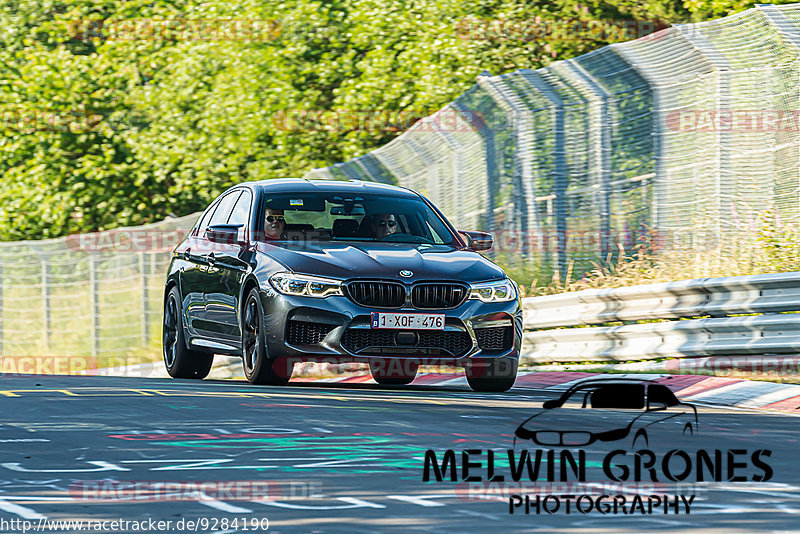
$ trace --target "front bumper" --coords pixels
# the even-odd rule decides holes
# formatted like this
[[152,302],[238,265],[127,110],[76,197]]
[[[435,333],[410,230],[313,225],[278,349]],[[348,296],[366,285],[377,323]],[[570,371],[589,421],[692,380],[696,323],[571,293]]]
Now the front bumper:
[[[272,289],[262,287],[261,293],[265,317],[267,350],[271,358],[287,357],[297,361],[317,361],[334,363],[363,362],[385,359],[415,359],[424,364],[449,364],[467,367],[478,360],[501,358],[519,359],[522,335],[522,308],[519,300],[499,303],[484,303],[478,300],[467,300],[456,308],[444,310],[422,310],[409,307],[388,310],[361,306],[344,296],[322,298],[281,295]],[[445,331],[386,330],[370,329],[371,312],[432,313],[445,315]],[[398,344],[396,335],[403,331],[402,344]],[[385,343],[391,336],[393,343]],[[503,327],[508,330],[501,334]],[[415,332],[410,336],[406,332]]]

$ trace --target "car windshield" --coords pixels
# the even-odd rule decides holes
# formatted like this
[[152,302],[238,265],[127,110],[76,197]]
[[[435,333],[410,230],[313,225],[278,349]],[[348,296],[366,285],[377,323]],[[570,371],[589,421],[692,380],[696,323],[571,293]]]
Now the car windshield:
[[312,192],[295,194],[264,194],[261,213],[265,230],[262,238],[271,241],[373,241],[420,244],[454,244],[456,238],[437,214],[421,198],[379,194],[326,193]]

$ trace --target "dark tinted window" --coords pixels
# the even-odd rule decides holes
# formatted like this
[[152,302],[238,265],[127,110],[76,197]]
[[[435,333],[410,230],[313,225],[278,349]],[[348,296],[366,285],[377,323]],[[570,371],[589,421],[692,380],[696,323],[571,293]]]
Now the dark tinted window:
[[673,393],[668,387],[661,385],[650,385],[648,389],[648,400],[649,404],[662,404],[666,406],[673,406],[678,404],[679,402]]
[[239,232],[239,238],[242,239],[245,237],[245,232],[249,229],[249,225],[252,203],[252,195],[248,190],[244,190],[236,203],[228,220],[228,224],[237,225],[241,225]]
[[204,236],[209,222],[211,217],[215,211],[218,204],[212,204],[203,214],[197,224],[194,231],[193,235],[200,236]]
[[640,409],[644,408],[644,385],[640,384],[608,384],[610,385],[599,386],[593,391],[590,397],[591,408],[630,409]]
[[237,190],[228,194],[222,198],[216,210],[210,220],[208,226],[222,225],[227,224],[234,206],[241,193],[242,192]]

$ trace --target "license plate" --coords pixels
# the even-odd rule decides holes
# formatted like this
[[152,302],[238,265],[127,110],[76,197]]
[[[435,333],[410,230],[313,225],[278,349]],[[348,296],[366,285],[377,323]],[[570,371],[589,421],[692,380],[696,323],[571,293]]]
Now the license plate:
[[372,315],[371,327],[379,329],[404,329],[427,330],[444,330],[445,324],[445,314],[439,314],[398,313],[385,313],[373,312]]

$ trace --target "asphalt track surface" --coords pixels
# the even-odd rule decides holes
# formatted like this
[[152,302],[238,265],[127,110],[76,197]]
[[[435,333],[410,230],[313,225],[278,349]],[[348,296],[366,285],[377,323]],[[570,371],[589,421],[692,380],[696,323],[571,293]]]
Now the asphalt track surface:
[[[700,430],[690,441],[654,444],[653,448],[723,450],[743,450],[745,479],[757,472],[749,458],[753,450],[769,449],[766,461],[774,472],[768,481],[696,481],[694,472],[683,482],[620,483],[608,480],[599,466],[610,448],[587,447],[587,484],[510,481],[507,466],[497,465],[507,480],[488,484],[485,460],[489,448],[504,458],[508,449],[538,449],[534,444],[514,444],[514,429],[553,395],[552,391],[514,389],[506,394],[478,394],[461,387],[410,386],[394,388],[373,385],[294,383],[284,387],[263,387],[235,381],[194,381],[64,376],[17,376],[0,378],[0,516],[1,532],[22,532],[8,521],[96,520],[173,521],[172,531],[188,531],[186,520],[196,521],[196,532],[254,532],[255,522],[268,519],[270,532],[350,533],[355,531],[394,532],[615,532],[669,531],[720,532],[788,531],[796,529],[800,504],[800,464],[797,460],[800,419],[792,415],[698,406]],[[564,502],[556,513],[509,513],[509,495],[527,493],[531,499],[560,493],[626,495],[695,495],[690,513],[597,513],[565,513]],[[469,472],[483,476],[484,483],[422,481],[425,451],[431,449],[441,462],[445,450],[454,450],[460,469],[462,450],[481,450],[485,468]],[[614,447],[633,451],[630,443],[619,442]],[[107,532],[144,532],[138,527]]]

